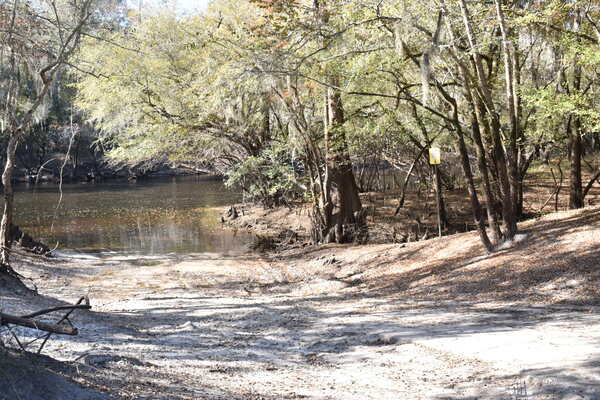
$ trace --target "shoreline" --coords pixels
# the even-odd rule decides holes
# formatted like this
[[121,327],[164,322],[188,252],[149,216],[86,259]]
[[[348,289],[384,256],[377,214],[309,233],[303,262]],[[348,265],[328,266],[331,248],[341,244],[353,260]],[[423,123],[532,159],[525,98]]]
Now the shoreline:
[[[185,172],[179,172],[171,170],[159,171],[147,175],[132,177],[121,175],[108,176],[90,180],[81,178],[77,179],[73,179],[67,176],[63,177],[63,183],[68,184],[89,184],[111,182],[149,181],[172,178],[177,178],[194,177],[199,180],[204,181],[223,181],[224,177],[218,173],[198,172],[187,171]],[[26,176],[19,176],[14,178],[13,183],[16,187],[36,185],[35,180],[28,179]],[[54,185],[58,185],[60,177],[52,176],[40,180],[38,184],[43,186]]]

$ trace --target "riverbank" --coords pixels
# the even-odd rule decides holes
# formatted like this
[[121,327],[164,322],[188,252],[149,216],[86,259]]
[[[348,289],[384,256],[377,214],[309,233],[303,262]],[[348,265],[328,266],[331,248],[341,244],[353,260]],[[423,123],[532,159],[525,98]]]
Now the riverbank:
[[600,208],[595,208],[555,214],[522,224],[522,240],[491,256],[484,256],[475,233],[467,233],[421,242],[392,245],[297,247],[276,254],[227,256],[210,254],[146,258],[61,255],[49,260],[25,256],[15,268],[36,281],[41,295],[33,297],[0,292],[4,310],[30,310],[72,301],[88,293],[94,311],[77,313],[74,320],[81,334],[73,339],[56,338],[48,343],[43,353],[77,367],[61,373],[114,398],[191,399],[495,399],[518,398],[514,390],[527,390],[528,399],[591,399],[600,398],[600,376],[598,372],[600,328],[598,250],[600,246]]
[[[406,243],[431,239],[438,236],[437,208],[435,192],[431,190],[420,190],[410,190],[403,194],[397,190],[389,190],[385,192],[367,192],[359,193],[369,231],[368,244]],[[284,206],[266,209],[259,205],[240,203],[233,205],[237,212],[234,219],[226,211],[223,216],[224,221],[233,228],[244,230],[268,239],[280,248],[290,247],[287,238],[294,237],[293,246],[310,239],[310,214],[312,205],[301,201],[296,201]],[[550,165],[540,164],[531,168],[524,181],[523,218],[535,221],[541,217],[569,208],[569,190],[565,186],[557,187],[555,172]],[[444,201],[449,224],[443,229],[443,235],[448,236],[476,230],[466,188],[444,188]],[[585,202],[588,207],[600,204],[600,185],[592,185],[585,197]],[[590,182],[594,174],[590,171],[584,171],[583,182]],[[518,226],[523,226],[527,229],[529,222],[520,222]]]

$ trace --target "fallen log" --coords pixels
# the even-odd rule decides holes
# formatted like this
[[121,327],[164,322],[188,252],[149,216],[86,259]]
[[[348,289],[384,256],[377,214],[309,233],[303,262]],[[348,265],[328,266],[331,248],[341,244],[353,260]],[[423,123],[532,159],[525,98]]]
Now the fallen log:
[[0,313],[0,325],[12,324],[26,327],[39,330],[45,331],[50,333],[67,335],[74,336],[78,334],[77,328],[69,326],[46,323],[30,319],[7,314],[3,313]]
[[[86,296],[82,296],[75,305],[59,306],[40,310],[30,314],[21,316],[16,316],[4,313],[0,313],[0,325],[12,324],[26,327],[48,332],[48,337],[53,333],[73,336],[78,334],[78,329],[72,326],[60,325],[63,321],[67,320],[70,324],[68,317],[74,310],[79,309],[90,310],[91,308],[88,297]],[[67,309],[68,313],[55,324],[47,323],[33,320],[32,318],[58,311],[62,311]]]

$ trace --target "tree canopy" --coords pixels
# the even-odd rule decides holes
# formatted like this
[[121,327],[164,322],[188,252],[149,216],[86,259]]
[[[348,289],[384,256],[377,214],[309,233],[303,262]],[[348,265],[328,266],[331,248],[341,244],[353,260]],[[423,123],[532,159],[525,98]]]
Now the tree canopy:
[[363,229],[364,212],[358,193],[365,183],[355,175],[374,162],[385,162],[407,173],[406,182],[430,146],[443,147],[461,168],[463,185],[468,189],[474,222],[488,251],[517,233],[517,221],[523,216],[523,182],[532,163],[547,153],[570,159],[570,207],[580,208],[591,183],[582,182],[582,158],[598,150],[600,123],[598,88],[600,5],[593,0],[513,2],[468,2],[464,0],[384,1],[313,0],[242,1],[214,0],[203,15],[183,16],[167,11],[151,13],[105,32],[104,38],[86,37],[77,56],[76,104],[99,131],[109,158],[116,164],[147,167],[159,161],[183,162],[217,169],[254,198],[270,206],[300,197],[313,203],[314,240],[354,241]]

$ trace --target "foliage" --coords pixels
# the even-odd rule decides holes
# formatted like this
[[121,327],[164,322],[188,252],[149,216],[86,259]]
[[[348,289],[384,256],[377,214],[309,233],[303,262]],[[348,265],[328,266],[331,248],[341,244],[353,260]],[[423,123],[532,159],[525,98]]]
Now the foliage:
[[249,157],[231,170],[225,183],[229,187],[238,187],[242,189],[247,200],[261,203],[267,207],[272,207],[287,204],[292,200],[298,198],[303,191],[303,185],[298,182],[298,175],[301,170],[301,166],[284,148],[272,146],[263,150],[258,156]]
[[223,42],[214,36],[220,34],[228,40],[247,27],[222,23],[212,18],[193,17],[180,20],[173,14],[167,13],[147,18],[142,23],[125,32],[113,35],[108,42],[101,43],[91,40],[85,43],[81,58],[88,61],[88,73],[82,73],[77,84],[78,92],[77,103],[103,133],[102,138],[110,149],[108,156],[116,163],[136,164],[149,160],[167,157],[173,161],[211,162],[217,169],[225,170],[243,160],[244,156],[255,155],[265,137],[260,137],[264,122],[260,110],[265,107],[267,82],[263,77],[249,73],[244,65],[240,65],[239,48],[223,48]]

